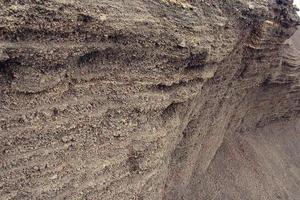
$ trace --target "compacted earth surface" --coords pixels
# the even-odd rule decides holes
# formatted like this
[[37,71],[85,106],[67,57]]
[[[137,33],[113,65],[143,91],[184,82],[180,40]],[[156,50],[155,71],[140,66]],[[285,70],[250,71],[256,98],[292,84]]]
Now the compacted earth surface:
[[297,29],[299,18],[290,0],[95,0],[0,0],[0,200],[45,200],[49,199],[110,200],[298,200],[300,195],[300,33]]

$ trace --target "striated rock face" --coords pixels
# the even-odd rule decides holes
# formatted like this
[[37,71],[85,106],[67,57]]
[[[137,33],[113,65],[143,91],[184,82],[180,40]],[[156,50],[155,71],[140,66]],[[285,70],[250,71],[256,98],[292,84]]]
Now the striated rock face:
[[286,41],[296,30],[298,19],[290,0],[206,0],[92,0],[1,0],[0,8],[0,199],[81,199],[196,200],[239,200],[275,199],[296,200],[300,195],[300,135],[300,42],[299,33]]

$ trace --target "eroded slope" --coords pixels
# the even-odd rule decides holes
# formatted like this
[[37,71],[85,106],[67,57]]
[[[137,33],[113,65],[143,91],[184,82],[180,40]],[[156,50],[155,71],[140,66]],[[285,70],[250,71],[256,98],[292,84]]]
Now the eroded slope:
[[52,0],[43,1],[25,0],[0,1],[0,151],[0,199],[180,199],[185,196],[193,180],[195,170],[204,175],[225,137],[234,138],[236,132],[244,132],[280,119],[293,119],[299,115],[299,76],[293,76],[292,66],[286,74],[286,66],[281,64],[285,40],[293,34],[298,19],[290,1],[252,1],[236,0],[184,1],[138,0],[132,1],[116,0],[74,1]]

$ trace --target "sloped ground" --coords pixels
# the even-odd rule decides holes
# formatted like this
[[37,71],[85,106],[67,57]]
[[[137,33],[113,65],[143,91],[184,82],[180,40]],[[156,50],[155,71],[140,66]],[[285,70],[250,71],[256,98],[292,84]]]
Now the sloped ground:
[[206,173],[201,175],[197,174],[197,169],[194,173],[194,178],[189,188],[189,193],[186,199],[213,199],[217,200],[226,199],[269,199],[271,200],[282,199],[286,200],[291,199],[295,200],[299,198],[300,194],[299,188],[300,184],[300,158],[299,154],[300,148],[300,120],[293,121],[272,123],[262,128],[258,128],[257,130],[239,135],[234,138],[227,138],[218,150]]
[[[287,182],[271,184],[274,173],[271,169],[279,169],[278,180],[286,171],[269,154],[278,152],[294,142],[282,140],[281,131],[276,133],[280,147],[267,153],[269,135],[262,134],[265,144],[250,133],[258,133],[256,129],[283,121],[295,121],[299,116],[299,58],[293,49],[293,43],[284,42],[295,32],[298,19],[290,1],[277,1],[215,0],[205,1],[137,0],[133,1],[115,0],[72,1],[56,0],[39,1],[31,0],[8,0],[0,2],[0,199],[105,199],[152,199],[217,199],[223,197],[237,199],[254,199],[259,196],[269,198],[293,198],[297,195],[292,187],[297,186],[298,169],[292,154],[284,152],[298,150],[296,146],[277,155],[280,161],[288,154],[294,161],[286,180],[295,180],[295,184],[281,186]],[[254,177],[247,186],[241,174],[246,172],[253,173],[257,168],[258,174],[267,173],[263,176]],[[235,149],[241,162],[230,162],[223,167],[223,162],[230,160]],[[236,176],[244,183],[221,175],[236,172]],[[236,165],[249,165],[255,165],[241,172]],[[270,160],[271,166],[262,162],[267,156]],[[296,139],[298,131],[287,134]],[[269,185],[268,192],[262,192],[261,188]],[[240,142],[246,153],[240,151]],[[285,124],[287,130],[294,125]],[[255,190],[249,190],[248,186],[260,189]],[[228,190],[221,186],[227,184]]]

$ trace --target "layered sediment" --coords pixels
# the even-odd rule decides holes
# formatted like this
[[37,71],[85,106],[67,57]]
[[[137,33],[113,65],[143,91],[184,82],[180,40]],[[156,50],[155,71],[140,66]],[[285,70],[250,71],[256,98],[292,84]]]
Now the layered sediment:
[[186,200],[247,199],[285,199],[295,200],[299,197],[300,177],[300,161],[298,153],[300,148],[299,128],[300,98],[300,49],[298,33],[290,39],[296,30],[298,18],[291,1],[243,0],[210,1],[180,0],[137,0],[131,1],[117,0],[73,1],[57,0],[38,1],[34,0],[6,0],[0,2],[0,199],[123,199],[155,200],[159,199]]

